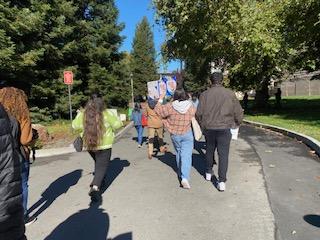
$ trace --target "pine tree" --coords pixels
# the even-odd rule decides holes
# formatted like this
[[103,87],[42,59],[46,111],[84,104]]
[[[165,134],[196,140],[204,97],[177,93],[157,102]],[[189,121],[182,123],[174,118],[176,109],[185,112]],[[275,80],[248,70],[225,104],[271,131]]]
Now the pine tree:
[[141,22],[137,25],[133,42],[133,49],[132,54],[131,69],[133,76],[134,87],[135,95],[140,95],[145,96],[147,92],[147,82],[151,81],[158,80],[159,76],[157,74],[157,68],[155,60],[155,49],[153,39],[153,34],[151,30],[150,26],[146,17],[144,17]]
[[105,1],[91,1],[79,0],[40,0],[8,1],[0,0],[0,79],[19,85],[30,93],[31,89],[30,103],[34,110],[47,114],[63,117],[68,117],[68,98],[67,87],[63,83],[63,70],[70,70],[74,71],[74,83],[72,87],[72,99],[75,110],[86,101],[89,94],[98,90],[110,104],[117,106],[124,106],[128,102],[130,85],[128,68],[123,60],[124,56],[118,51],[123,38],[119,36],[124,24],[117,24],[118,11],[113,0]]

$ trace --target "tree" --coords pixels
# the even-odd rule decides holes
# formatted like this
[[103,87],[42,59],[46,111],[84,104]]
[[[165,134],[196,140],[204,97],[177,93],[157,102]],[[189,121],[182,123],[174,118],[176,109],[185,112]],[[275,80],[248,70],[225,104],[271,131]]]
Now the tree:
[[117,24],[118,11],[113,1],[92,1],[78,0],[60,0],[6,1],[0,0],[1,13],[0,18],[0,65],[0,79],[19,84],[31,94],[31,105],[36,107],[36,112],[40,109],[47,109],[48,113],[63,117],[68,115],[67,89],[63,82],[63,70],[70,70],[74,71],[74,83],[72,87],[73,101],[76,109],[87,100],[87,95],[98,89],[110,104],[125,106],[128,99],[129,84],[123,54],[118,51],[122,40],[120,33],[123,28],[123,24]]
[[[164,52],[169,59],[176,58],[185,60],[191,66],[200,61],[203,65],[199,67],[196,76],[200,73],[209,74],[210,62],[215,62],[217,66],[229,70],[230,86],[239,89],[244,89],[253,87],[260,91],[263,95],[267,94],[267,87],[271,76],[278,74],[281,69],[286,49],[281,48],[283,39],[280,31],[281,23],[278,13],[282,11],[285,1],[274,1],[276,0],[262,1],[227,0],[219,1],[183,0],[153,0],[154,4],[157,10],[159,20],[165,27],[168,33],[166,43],[164,47]],[[267,100],[263,96],[262,99]]]
[[133,49],[131,55],[131,70],[133,75],[135,94],[145,96],[147,92],[147,82],[151,81],[158,80],[159,76],[157,74],[157,66],[155,60],[155,49],[153,39],[153,34],[150,28],[150,26],[146,17],[144,17],[141,22],[137,25],[133,42]]
[[282,12],[283,20],[283,26],[282,30],[286,45],[285,47],[290,48],[291,55],[288,63],[291,71],[294,71],[303,69],[312,71],[320,69],[320,1],[316,0],[288,0],[286,5]]

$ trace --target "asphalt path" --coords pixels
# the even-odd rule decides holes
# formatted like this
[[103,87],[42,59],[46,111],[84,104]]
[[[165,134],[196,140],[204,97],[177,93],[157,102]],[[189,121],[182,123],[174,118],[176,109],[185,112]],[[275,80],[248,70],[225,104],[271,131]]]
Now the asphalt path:
[[172,153],[172,144],[166,132],[166,140],[171,151],[165,155],[159,154],[151,160],[147,160],[147,145],[139,149],[133,138],[136,134],[133,128],[113,146],[112,160],[109,167],[107,177],[107,188],[103,194],[103,201],[101,205],[91,205],[87,194],[92,177],[93,161],[86,152],[63,155],[54,157],[40,158],[32,165],[29,184],[30,188],[29,206],[31,216],[37,216],[38,220],[27,228],[27,238],[34,240],[103,240],[107,239],[120,240],[174,240],[178,239],[187,240],[271,240],[275,238],[275,220],[269,202],[260,159],[255,150],[245,139],[241,138],[231,143],[229,171],[226,192],[218,192],[212,182],[208,182],[203,178],[205,145],[203,141],[198,143],[193,153],[193,166],[191,171],[190,190],[181,189],[177,180],[174,153]]
[[276,222],[276,238],[284,240],[320,240],[320,164],[319,157],[315,155],[309,148],[302,143],[277,133],[267,130],[250,126],[242,126],[240,132],[241,137],[256,151],[251,154],[245,153],[242,155],[248,159],[260,158],[257,160],[262,163],[269,199]]

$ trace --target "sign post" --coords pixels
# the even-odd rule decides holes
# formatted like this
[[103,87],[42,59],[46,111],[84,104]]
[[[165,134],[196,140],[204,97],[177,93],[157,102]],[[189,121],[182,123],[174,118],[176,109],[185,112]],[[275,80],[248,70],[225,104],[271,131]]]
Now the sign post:
[[71,96],[71,86],[73,83],[73,72],[71,71],[64,71],[64,82],[67,86],[68,84],[68,91],[69,105],[70,119],[71,123],[73,119],[72,113],[72,109]]

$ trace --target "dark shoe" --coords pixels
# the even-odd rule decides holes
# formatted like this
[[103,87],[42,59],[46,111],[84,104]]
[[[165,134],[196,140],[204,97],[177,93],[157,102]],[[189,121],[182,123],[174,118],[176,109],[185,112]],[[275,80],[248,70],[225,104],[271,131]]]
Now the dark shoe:
[[97,186],[93,185],[95,186],[92,186],[89,192],[89,196],[91,197],[91,201],[96,202],[97,202],[101,201],[101,193]]

